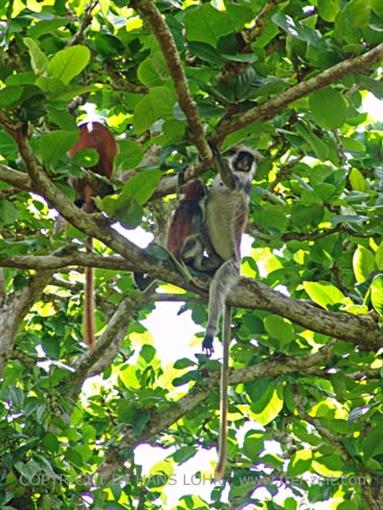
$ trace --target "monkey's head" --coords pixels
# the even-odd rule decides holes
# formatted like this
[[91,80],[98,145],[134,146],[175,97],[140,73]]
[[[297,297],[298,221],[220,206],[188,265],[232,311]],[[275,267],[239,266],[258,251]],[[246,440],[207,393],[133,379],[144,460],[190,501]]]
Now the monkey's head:
[[206,189],[203,182],[199,179],[187,182],[182,188],[182,191],[184,195],[184,199],[192,201],[198,201],[205,197],[206,193]]
[[241,180],[251,180],[255,173],[257,161],[260,159],[259,154],[252,150],[244,146],[234,146],[227,152],[230,165],[235,174],[242,174]]

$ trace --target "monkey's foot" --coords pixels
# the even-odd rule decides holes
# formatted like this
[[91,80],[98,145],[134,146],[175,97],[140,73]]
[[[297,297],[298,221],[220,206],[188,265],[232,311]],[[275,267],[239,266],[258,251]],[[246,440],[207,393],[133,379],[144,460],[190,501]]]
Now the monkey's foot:
[[213,343],[214,339],[214,336],[209,334],[206,334],[205,336],[202,344],[202,348],[204,352],[207,357],[211,357],[214,351]]

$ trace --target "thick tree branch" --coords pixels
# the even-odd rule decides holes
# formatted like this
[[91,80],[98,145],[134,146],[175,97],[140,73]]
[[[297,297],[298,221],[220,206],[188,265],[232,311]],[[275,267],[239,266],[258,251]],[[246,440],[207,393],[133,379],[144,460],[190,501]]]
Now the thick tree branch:
[[106,329],[98,339],[94,350],[85,352],[82,356],[77,359],[73,366],[74,372],[65,388],[65,392],[74,402],[78,397],[82,386],[86,379],[101,373],[107,368],[119,352],[122,343],[126,335],[130,322],[133,313],[149,300],[156,287],[152,286],[134,300],[129,296],[125,297],[117,306],[112,316],[108,322]]
[[[218,387],[219,373],[216,371],[208,376],[208,385],[197,385],[182,398],[174,403],[174,407],[169,408],[167,412],[152,417],[141,436],[135,436],[131,430],[125,433],[119,445],[119,449],[134,448],[142,443],[149,442],[171,426],[186,414],[194,409],[207,399],[212,391]],[[305,356],[288,357],[283,360],[272,359],[244,369],[232,370],[229,379],[229,384],[234,385],[251,381],[267,376],[273,377],[296,372],[309,374],[312,369],[317,369],[319,365],[323,365],[331,356],[331,343],[313,355]],[[106,453],[106,460],[97,472],[101,479],[101,483],[107,483],[114,473],[123,466],[124,460],[118,458],[118,453],[113,445],[113,455]]]
[[179,54],[173,37],[162,15],[153,2],[149,0],[131,0],[130,5],[138,12],[155,36],[161,48],[174,83],[178,100],[181,107],[186,116],[188,125],[191,131],[193,142],[196,146],[203,160],[210,161],[213,159],[212,152],[206,140],[202,124],[199,115],[197,106],[192,98]]
[[[383,346],[383,334],[374,318],[369,315],[354,315],[343,312],[330,312],[308,302],[291,298],[253,279],[241,278],[240,284],[232,291],[228,299],[230,305],[242,308],[263,310],[278,314],[307,329],[348,341],[360,346],[365,349],[376,350]],[[116,256],[101,257],[96,255],[77,252],[61,256],[54,255],[46,256],[0,256],[0,266],[20,268],[49,269],[57,269],[74,265],[100,267],[119,270],[147,272],[152,277],[172,283],[178,286],[198,293],[206,298],[206,292],[192,285],[187,285],[173,267],[171,263],[149,258],[144,251],[131,243],[132,249],[126,252],[124,258]]]
[[219,145],[227,135],[257,120],[268,120],[273,118],[287,106],[293,102],[311,93],[335,82],[347,75],[355,72],[359,73],[363,69],[368,68],[377,63],[383,59],[383,43],[364,54],[341,62],[335,65],[316,76],[300,83],[294,86],[275,97],[246,111],[231,117],[222,120],[210,140],[215,145]]
[[18,328],[27,313],[33,304],[40,296],[53,274],[53,271],[40,271],[35,277],[33,277],[27,286],[20,290],[10,294],[0,299],[0,322],[1,326],[0,343],[0,377],[5,367],[8,358],[13,349],[14,344]]

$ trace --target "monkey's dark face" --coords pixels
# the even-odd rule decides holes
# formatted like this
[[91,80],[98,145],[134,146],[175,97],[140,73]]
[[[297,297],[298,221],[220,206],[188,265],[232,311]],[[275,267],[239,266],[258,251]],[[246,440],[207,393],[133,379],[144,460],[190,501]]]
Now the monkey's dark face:
[[244,150],[241,150],[234,156],[233,161],[233,167],[236,172],[245,172],[247,173],[253,170],[253,166],[255,161],[254,155],[249,152]]

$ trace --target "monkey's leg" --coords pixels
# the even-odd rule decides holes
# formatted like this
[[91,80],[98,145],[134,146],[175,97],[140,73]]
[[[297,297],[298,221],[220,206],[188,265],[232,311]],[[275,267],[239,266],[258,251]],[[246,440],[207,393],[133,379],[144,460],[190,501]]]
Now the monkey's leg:
[[224,474],[227,457],[227,426],[228,404],[228,387],[229,365],[229,354],[231,338],[231,330],[232,310],[229,305],[225,305],[223,317],[223,332],[222,336],[223,350],[223,357],[221,370],[220,389],[220,423],[219,434],[218,457],[218,462],[215,471],[215,480],[221,480]]
[[209,358],[214,351],[213,346],[213,341],[217,331],[218,326],[218,322],[225,305],[226,298],[232,288],[237,284],[239,277],[239,261],[234,258],[232,258],[223,263],[221,267],[216,272],[210,285],[209,294],[208,324],[202,346],[203,349]]

